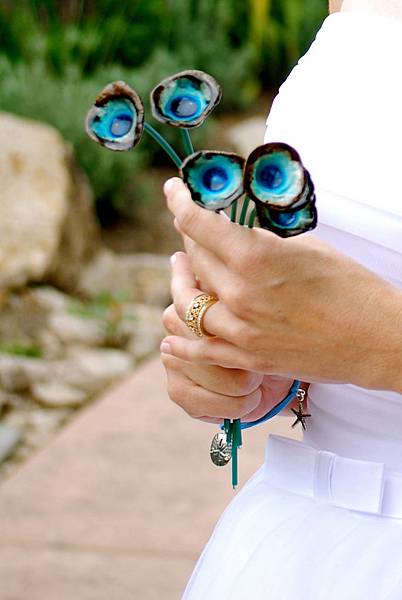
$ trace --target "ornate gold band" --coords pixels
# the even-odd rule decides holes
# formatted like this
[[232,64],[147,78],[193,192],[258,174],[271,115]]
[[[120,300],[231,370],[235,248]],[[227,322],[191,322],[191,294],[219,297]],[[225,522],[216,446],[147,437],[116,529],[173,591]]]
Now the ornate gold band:
[[187,309],[185,317],[185,322],[188,328],[199,337],[216,337],[209,334],[203,329],[203,318],[208,308],[218,301],[217,297],[206,294],[201,294],[194,298]]

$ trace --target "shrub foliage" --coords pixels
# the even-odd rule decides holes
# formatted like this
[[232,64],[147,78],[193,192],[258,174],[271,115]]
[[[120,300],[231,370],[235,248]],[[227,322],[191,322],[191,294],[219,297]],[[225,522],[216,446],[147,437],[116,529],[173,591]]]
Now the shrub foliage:
[[99,90],[112,79],[125,79],[147,99],[148,92],[160,79],[179,70],[193,68],[209,71],[221,82],[224,94],[221,110],[241,110],[250,107],[263,87],[272,89],[280,82],[310,43],[326,11],[326,0],[131,0],[6,0],[0,0],[0,109],[47,122],[59,129],[74,146],[80,163],[89,176],[100,204],[110,203],[119,209],[128,181],[143,167],[162,158],[153,145],[145,143],[135,153],[128,155],[114,154],[97,147],[86,139],[83,129],[84,116]]

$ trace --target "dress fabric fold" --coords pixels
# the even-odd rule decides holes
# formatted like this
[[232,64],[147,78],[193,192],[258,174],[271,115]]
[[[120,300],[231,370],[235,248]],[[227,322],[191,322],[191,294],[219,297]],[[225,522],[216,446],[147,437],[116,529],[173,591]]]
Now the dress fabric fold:
[[[301,453],[296,445],[268,440],[265,463],[231,502],[218,523],[189,581],[182,600],[402,600],[402,395],[395,393],[362,389],[354,385],[314,384],[309,389],[309,419]],[[268,118],[266,141],[286,142],[298,150],[316,185],[319,226],[313,234],[378,274],[396,287],[402,288],[402,116],[402,21],[373,13],[361,11],[336,13],[326,19],[312,46],[282,86]]]

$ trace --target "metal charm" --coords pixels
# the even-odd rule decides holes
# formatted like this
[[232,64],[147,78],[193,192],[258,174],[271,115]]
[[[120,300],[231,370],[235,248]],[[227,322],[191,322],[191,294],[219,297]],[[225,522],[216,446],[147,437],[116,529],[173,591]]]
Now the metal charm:
[[306,430],[306,424],[305,419],[311,417],[311,414],[304,414],[303,408],[303,404],[306,395],[306,391],[300,388],[297,393],[298,408],[297,412],[294,408],[291,409],[297,418],[296,417],[296,421],[292,425],[292,429],[300,422],[302,426],[303,430]]
[[215,465],[220,467],[225,466],[229,463],[232,457],[232,445],[227,443],[226,438],[226,433],[220,432],[214,436],[211,444],[210,453],[211,459],[214,464]]

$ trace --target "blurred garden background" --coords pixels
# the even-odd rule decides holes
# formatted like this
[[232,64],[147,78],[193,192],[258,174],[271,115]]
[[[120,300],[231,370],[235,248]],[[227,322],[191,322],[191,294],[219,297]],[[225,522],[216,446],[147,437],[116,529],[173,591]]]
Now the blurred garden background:
[[[149,120],[148,94],[161,79],[185,69],[200,69],[213,75],[223,87],[223,100],[210,119],[194,133],[195,147],[236,151],[244,155],[262,142],[266,117],[277,88],[308,47],[327,12],[327,0],[0,0],[0,521],[3,526],[0,547],[0,600],[68,600],[177,599],[215,520],[231,496],[228,474],[216,471],[207,458],[213,428],[190,419],[168,401],[158,350],[163,335],[162,312],[170,302],[170,254],[182,246],[162,197],[162,182],[176,173],[169,160],[145,135],[134,152],[112,153],[87,138],[84,129],[85,116],[101,89],[110,81],[123,79],[142,95]],[[240,478],[244,482],[261,461],[267,429],[260,429],[242,451]],[[178,131],[153,123],[181,151]],[[271,427],[281,432],[280,416]]]
[[[243,156],[262,141],[266,116],[277,88],[308,47],[327,12],[327,0],[83,0],[0,0],[0,213],[0,475],[31,454],[77,410],[99,396],[109,383],[122,377],[158,348],[163,332],[160,313],[169,302],[169,254],[181,247],[160,189],[164,180],[176,173],[159,147],[145,136],[134,152],[112,153],[89,140],[84,130],[84,117],[100,91],[110,81],[123,79],[144,98],[147,119],[149,115],[148,94],[161,79],[185,69],[200,69],[213,75],[223,87],[223,100],[209,121],[194,132],[195,147],[239,151]],[[156,124],[174,145],[180,144],[177,130]]]
[[[164,165],[166,159],[153,144],[145,141],[135,153],[121,156],[106,152],[88,141],[82,127],[85,113],[99,91],[107,82],[123,78],[146,99],[151,89],[164,77],[187,68],[201,69],[211,73],[223,86],[223,100],[217,116],[255,111],[255,102],[275,90],[310,44],[327,10],[326,0],[118,0],[1,0],[0,8],[0,109],[48,123],[57,128],[73,146],[79,162],[89,178],[95,193],[98,213],[103,225],[110,225],[119,214],[129,216],[155,192],[142,174],[149,165]],[[267,103],[258,106],[263,111],[267,110]]]

